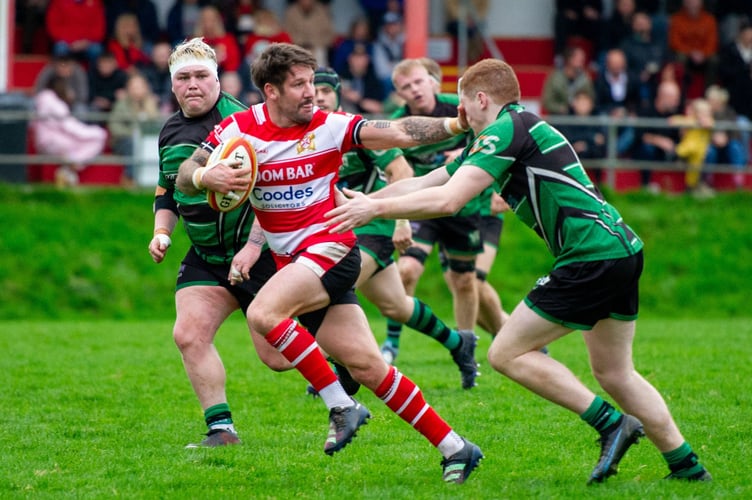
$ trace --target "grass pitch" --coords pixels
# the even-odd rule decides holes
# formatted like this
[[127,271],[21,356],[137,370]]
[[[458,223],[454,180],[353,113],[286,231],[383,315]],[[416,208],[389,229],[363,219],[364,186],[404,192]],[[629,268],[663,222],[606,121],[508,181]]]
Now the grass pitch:
[[[276,374],[265,368],[254,354],[241,317],[235,316],[219,332],[217,343],[228,373],[228,395],[243,445],[224,449],[184,450],[184,444],[201,439],[205,431],[200,410],[171,337],[172,321],[0,322],[2,408],[0,468],[0,498],[368,498],[438,499],[443,498],[752,498],[750,462],[750,369],[752,322],[748,319],[720,320],[639,320],[635,354],[636,368],[661,390],[683,432],[713,475],[713,483],[696,484],[662,481],[667,469],[657,450],[645,439],[623,459],[618,476],[591,488],[584,484],[598,456],[596,433],[574,415],[534,396],[490,369],[484,357],[491,338],[483,336],[478,349],[482,375],[475,390],[462,391],[459,374],[446,351],[434,342],[412,331],[405,331],[397,365],[421,386],[429,402],[461,433],[482,447],[486,458],[464,486],[442,484],[439,453],[365,389],[358,396],[375,416],[346,449],[331,458],[322,453],[328,417],[323,403],[305,396],[305,381],[295,372]],[[581,338],[576,333],[551,345],[551,352],[594,388]],[[384,332],[383,323],[374,322],[375,331]]]

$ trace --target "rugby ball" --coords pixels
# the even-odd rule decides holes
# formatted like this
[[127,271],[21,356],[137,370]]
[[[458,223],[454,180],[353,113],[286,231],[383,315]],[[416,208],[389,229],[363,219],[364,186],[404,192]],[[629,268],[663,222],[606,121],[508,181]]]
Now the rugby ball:
[[207,199],[208,203],[212,209],[222,212],[229,212],[241,206],[248,198],[254,186],[258,170],[258,166],[255,151],[250,142],[241,137],[234,137],[224,142],[217,146],[210,156],[207,164],[207,168],[212,168],[222,160],[238,160],[242,163],[235,168],[252,168],[249,177],[249,183],[247,189],[241,193],[231,191],[226,194],[212,191],[207,189]]

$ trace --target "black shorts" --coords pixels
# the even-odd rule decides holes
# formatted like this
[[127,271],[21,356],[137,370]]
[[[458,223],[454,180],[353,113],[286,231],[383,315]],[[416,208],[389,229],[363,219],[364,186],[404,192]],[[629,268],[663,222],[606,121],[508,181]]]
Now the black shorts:
[[378,265],[377,272],[387,267],[394,262],[394,256],[395,247],[392,238],[383,235],[375,234],[362,234],[358,236],[358,244],[362,252],[369,254],[375,260]]
[[555,269],[548,275],[539,279],[535,286],[524,299],[526,304],[541,316],[551,321],[573,329],[590,330],[600,319],[611,318],[627,321],[637,319],[639,304],[639,281],[643,268],[643,253],[639,252],[635,255],[624,258],[571,264]]
[[[328,269],[324,274],[319,277],[330,299],[330,304],[338,304],[340,299],[348,293],[353,291],[356,282],[359,276],[361,265],[360,251],[357,244],[350,249],[346,255]],[[292,258],[293,262],[305,252],[301,252]]]
[[503,227],[503,219],[494,215],[485,215],[481,217],[480,228],[480,233],[482,242],[498,249],[499,244]]
[[433,246],[437,244],[451,255],[476,255],[482,252],[483,248],[480,233],[480,214],[464,217],[455,216],[415,221],[411,221],[413,240],[420,243]]
[[276,271],[276,266],[270,250],[262,251],[258,260],[250,271],[250,279],[233,286],[227,278],[230,271],[230,264],[224,265],[209,264],[198,255],[192,246],[181,263],[177,278],[176,289],[194,286],[220,286],[228,290],[237,300],[244,314],[258,291]]
[[[330,298],[330,304],[322,309],[303,314],[298,317],[299,321],[315,336],[329,307],[342,304],[359,304],[354,287],[360,272],[360,250],[356,244],[348,254],[326,272],[320,279]],[[348,328],[344,324],[342,328]]]

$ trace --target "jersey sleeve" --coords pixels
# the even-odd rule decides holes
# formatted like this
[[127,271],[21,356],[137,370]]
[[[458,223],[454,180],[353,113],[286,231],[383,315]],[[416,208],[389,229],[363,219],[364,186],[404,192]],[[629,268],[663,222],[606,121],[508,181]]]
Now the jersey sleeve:
[[362,147],[357,139],[356,134],[359,127],[365,120],[362,116],[343,112],[330,112],[326,118],[326,124],[338,144],[340,144],[340,151],[345,152],[355,147]]

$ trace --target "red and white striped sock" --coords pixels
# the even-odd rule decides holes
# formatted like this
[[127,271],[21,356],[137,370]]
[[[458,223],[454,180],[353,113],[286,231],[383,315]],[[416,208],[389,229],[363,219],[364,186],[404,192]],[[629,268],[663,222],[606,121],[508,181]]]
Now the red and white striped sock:
[[313,336],[302,326],[292,319],[288,318],[272,329],[264,338],[273,346],[296,368],[318,393],[328,408],[354,405],[353,401],[343,389],[337,377],[322,354]]
[[389,408],[429,440],[432,445],[439,448],[444,456],[449,456],[462,448],[461,438],[454,432],[447,422],[442,419],[431,406],[427,404],[420,389],[409,379],[392,366],[386,377],[374,392]]

